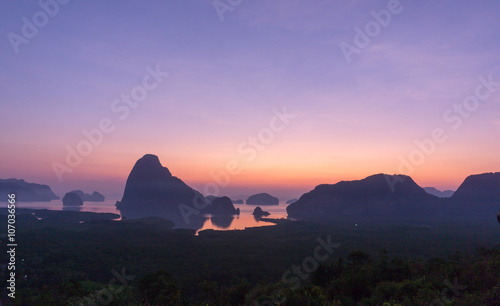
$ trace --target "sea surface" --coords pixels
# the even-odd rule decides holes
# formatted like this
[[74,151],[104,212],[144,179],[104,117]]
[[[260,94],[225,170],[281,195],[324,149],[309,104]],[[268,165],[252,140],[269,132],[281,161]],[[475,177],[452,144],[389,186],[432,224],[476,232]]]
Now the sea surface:
[[[208,229],[221,230],[240,230],[249,227],[257,227],[274,225],[274,223],[267,222],[258,220],[252,215],[253,211],[258,205],[234,204],[235,208],[240,208],[240,215],[232,217],[222,216],[212,216],[208,215],[201,228],[198,229],[197,232]],[[116,200],[107,200],[103,202],[84,202],[84,205],[80,207],[63,207],[61,200],[55,200],[48,202],[16,202],[16,208],[38,209],[59,210],[69,210],[86,212],[107,213],[114,213],[121,216],[120,211],[115,206]],[[288,205],[284,201],[280,201],[279,205],[274,205],[270,206],[260,205],[263,210],[271,214],[266,218],[286,218],[286,208]],[[8,204],[2,202],[2,208]]]

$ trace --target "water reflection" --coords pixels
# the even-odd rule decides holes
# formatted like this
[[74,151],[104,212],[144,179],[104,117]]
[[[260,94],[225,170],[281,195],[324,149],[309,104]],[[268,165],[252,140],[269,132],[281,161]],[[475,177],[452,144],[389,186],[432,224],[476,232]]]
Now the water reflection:
[[[111,199],[104,202],[85,202],[83,206],[71,207],[63,206],[60,200],[56,200],[49,202],[18,202],[18,208],[43,209],[65,211],[75,211],[105,213],[114,213],[122,215],[127,219],[135,219],[154,216],[158,216],[171,221],[175,223],[175,228],[186,228],[193,229],[198,232],[205,229],[224,230],[235,230],[244,229],[248,227],[255,227],[273,225],[273,224],[254,217],[252,214],[256,206],[255,205],[235,204],[235,207],[240,209],[241,212],[239,216],[217,216],[213,217],[193,214],[188,214],[187,223],[178,210],[172,213],[159,212],[148,212],[138,208],[134,211],[121,211],[117,209],[115,205],[116,201]],[[274,218],[286,218],[286,204],[282,203],[279,206],[267,207],[263,210],[269,211],[271,215],[267,217]]]
[[233,216],[219,215],[215,215],[211,217],[211,220],[212,224],[220,228],[221,229],[228,229],[231,225],[235,217]]
[[184,216],[178,211],[170,211],[150,209],[132,209],[128,208],[119,210],[123,218],[128,220],[133,219],[138,219],[150,217],[160,217],[171,221],[175,224],[174,228],[192,229],[197,231],[203,227],[208,218],[207,216],[186,213]]
[[80,206],[63,206],[62,210],[65,211],[82,211],[82,207]]

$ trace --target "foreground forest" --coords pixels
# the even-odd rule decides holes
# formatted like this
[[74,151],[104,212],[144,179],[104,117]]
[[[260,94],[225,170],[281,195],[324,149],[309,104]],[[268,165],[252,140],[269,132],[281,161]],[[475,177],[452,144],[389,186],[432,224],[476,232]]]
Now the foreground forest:
[[[350,221],[333,224],[280,220],[277,225],[237,231],[203,231],[196,235],[194,231],[171,229],[171,222],[153,218],[136,221],[91,220],[103,217],[98,214],[56,213],[44,213],[44,220],[39,220],[32,214],[17,215],[18,241],[18,279],[16,305],[398,305],[500,305],[500,227],[495,220],[487,220],[473,224],[455,221],[426,224],[385,222],[356,224]],[[8,259],[5,253],[0,257],[2,263],[6,263]]]

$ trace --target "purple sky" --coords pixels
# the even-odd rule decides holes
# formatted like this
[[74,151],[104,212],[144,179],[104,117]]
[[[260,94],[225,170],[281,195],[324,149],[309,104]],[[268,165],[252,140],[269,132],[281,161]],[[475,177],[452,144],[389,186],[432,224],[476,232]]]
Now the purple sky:
[[[401,173],[411,175],[419,185],[455,190],[468,174],[499,171],[500,133],[500,65],[500,1],[410,1],[244,0],[230,10],[217,13],[212,0],[184,1],[70,1],[66,5],[53,1],[36,1],[5,1],[0,4],[0,79],[1,99],[0,178],[23,178],[28,181],[49,184],[59,195],[72,189],[99,190],[105,194],[122,193],[127,175],[135,161],[146,153],[156,154],[172,173],[203,193],[207,185],[216,181],[211,173],[221,174],[233,160],[238,166],[238,174],[230,174],[227,186],[219,182],[220,194],[248,194],[266,191],[283,198],[296,197],[321,183],[334,183],[343,179],[359,179],[375,173]],[[84,131],[96,130],[104,119],[109,129],[78,163],[70,166],[66,160],[67,149],[86,149]],[[152,75],[145,84],[153,88],[145,91],[143,81],[152,69],[167,73],[160,82]],[[146,93],[142,101],[126,104],[121,95]],[[276,113],[284,110],[291,115],[287,122],[276,121]],[[356,52],[346,55],[341,46],[347,46]],[[67,167],[71,171],[54,170],[55,165]],[[256,137],[258,144],[252,144],[248,137]]]

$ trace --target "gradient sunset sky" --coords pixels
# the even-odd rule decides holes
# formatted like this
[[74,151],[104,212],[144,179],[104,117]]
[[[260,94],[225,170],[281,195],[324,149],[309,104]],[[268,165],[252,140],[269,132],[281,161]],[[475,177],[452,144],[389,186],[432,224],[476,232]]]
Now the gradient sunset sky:
[[[227,11],[218,13],[212,0],[176,1],[70,1],[66,4],[43,0],[38,1],[3,1],[0,5],[0,80],[1,98],[0,178],[22,178],[30,182],[48,184],[60,196],[73,189],[98,190],[105,194],[122,193],[127,176],[137,159],[148,153],[156,154],[170,171],[201,192],[214,180],[211,174],[226,170],[228,163],[238,163],[241,171],[230,176],[229,184],[220,190],[220,196],[268,192],[284,199],[299,196],[319,184],[358,179],[377,173],[408,174],[421,186],[455,189],[469,174],[500,171],[500,16],[500,1],[422,1],[244,0]],[[103,119],[114,126],[82,161],[59,179],[54,170],[55,163],[66,165],[67,147],[74,149],[86,138],[82,130],[96,130]],[[113,102],[141,85],[152,68],[169,74],[134,107],[118,112]],[[293,118],[270,136],[270,121],[285,109]],[[248,138],[266,136],[266,143],[253,150]],[[415,143],[434,136],[440,141],[425,142],[423,150]],[[26,21],[41,25],[34,34]],[[346,56],[346,45],[355,51]],[[50,14],[43,12],[43,3]]]

